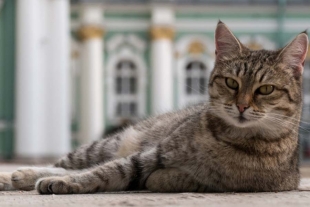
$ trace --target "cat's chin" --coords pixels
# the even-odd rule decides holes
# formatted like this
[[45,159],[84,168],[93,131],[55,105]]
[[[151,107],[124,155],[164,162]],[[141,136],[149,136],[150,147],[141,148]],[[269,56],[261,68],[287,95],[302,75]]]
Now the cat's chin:
[[220,113],[214,113],[210,112],[214,115],[222,120],[228,124],[228,126],[233,126],[239,128],[251,128],[256,126],[259,125],[258,121],[256,120],[252,120],[247,117],[241,116],[236,115],[232,116],[224,112]]
[[228,119],[228,116],[226,121],[230,124],[234,125],[236,127],[240,128],[244,128],[253,127],[253,125],[255,125],[254,121],[248,119],[242,116],[238,116],[240,117],[229,117]]
[[249,120],[242,116],[240,116],[236,119],[238,119],[238,122],[242,124],[242,123],[246,123],[250,121]]

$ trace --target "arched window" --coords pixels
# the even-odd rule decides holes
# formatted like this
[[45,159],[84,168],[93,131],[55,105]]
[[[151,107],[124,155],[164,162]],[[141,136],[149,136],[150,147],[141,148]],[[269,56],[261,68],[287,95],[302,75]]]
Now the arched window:
[[185,66],[185,73],[184,90],[185,105],[189,105],[201,102],[205,102],[207,99],[207,90],[208,74],[208,70],[206,66],[202,61],[201,61],[196,60],[188,62]]
[[207,75],[206,70],[206,66],[202,62],[196,61],[192,61],[186,65],[186,83],[185,88],[187,96],[188,95],[204,95],[206,92]]
[[138,105],[137,100],[137,93],[138,77],[137,68],[134,62],[130,60],[121,60],[116,64],[115,71],[115,97],[116,101],[115,116],[121,118],[128,118],[137,116],[137,109]]
[[176,61],[176,89],[177,94],[176,96],[177,102],[176,104],[178,108],[182,108],[190,105],[208,101],[208,83],[210,72],[212,71],[214,63],[214,50],[215,50],[213,41],[206,36],[202,35],[186,35],[177,41],[175,45]]
[[105,77],[106,79],[106,89],[105,93],[106,107],[106,122],[109,127],[122,125],[126,122],[134,122],[147,114],[147,97],[146,99],[147,91],[147,73],[146,60],[144,56],[146,48],[146,39],[142,39],[134,34],[118,34],[108,39],[106,43],[106,49],[108,54]]
[[308,124],[310,120],[310,52],[309,55],[309,59],[306,59],[304,66],[303,79],[303,107],[302,118],[303,122],[300,123],[301,126],[299,132],[300,135],[301,155],[303,161],[309,161],[310,159],[310,135],[309,131],[310,127],[310,124]]

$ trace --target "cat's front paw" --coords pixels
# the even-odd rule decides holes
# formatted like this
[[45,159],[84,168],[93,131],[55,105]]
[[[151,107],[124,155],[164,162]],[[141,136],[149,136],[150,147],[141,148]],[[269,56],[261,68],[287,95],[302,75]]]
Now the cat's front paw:
[[81,193],[80,188],[80,187],[72,178],[68,176],[63,176],[65,177],[52,177],[42,178],[37,181],[36,186],[36,190],[41,194],[64,194]]
[[16,189],[12,186],[11,179],[11,173],[1,172],[0,173],[0,191],[7,191]]
[[36,171],[30,168],[22,168],[12,173],[11,180],[13,187],[20,190],[24,190],[28,191],[30,190],[34,190],[36,180],[40,177],[39,176],[36,172]]

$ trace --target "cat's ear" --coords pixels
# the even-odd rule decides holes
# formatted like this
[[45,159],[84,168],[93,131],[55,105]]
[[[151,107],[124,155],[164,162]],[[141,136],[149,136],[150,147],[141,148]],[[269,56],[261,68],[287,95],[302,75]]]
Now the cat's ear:
[[297,74],[301,75],[303,73],[303,69],[305,60],[307,54],[309,41],[308,42],[308,37],[306,32],[303,32],[298,35],[297,35],[293,41],[292,41],[280,51],[279,57],[282,63],[291,68],[294,69],[294,73]]
[[236,56],[236,55],[241,54],[242,50],[242,45],[239,41],[228,28],[223,22],[219,21],[216,28],[215,35],[215,43],[216,49],[215,53],[216,55],[216,59],[219,59],[226,60]]

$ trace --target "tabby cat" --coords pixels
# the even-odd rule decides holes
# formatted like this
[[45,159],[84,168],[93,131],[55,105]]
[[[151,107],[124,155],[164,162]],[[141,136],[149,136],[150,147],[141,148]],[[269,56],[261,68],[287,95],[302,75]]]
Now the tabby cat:
[[36,189],[40,194],[56,194],[89,193],[108,191],[117,191],[146,189],[157,192],[226,192],[285,191],[297,189],[299,185],[300,177],[298,165],[298,133],[302,104],[302,73],[308,45],[308,38],[305,32],[301,33],[284,48],[276,51],[261,50],[253,51],[244,46],[232,33],[223,22],[219,22],[215,31],[216,59],[214,68],[209,81],[209,101],[203,104],[190,107],[186,109],[149,118],[118,133],[77,149],[61,159],[51,167],[32,167],[22,168],[12,173],[0,173],[0,189],[7,190],[15,189],[26,190]]

